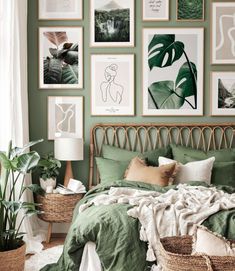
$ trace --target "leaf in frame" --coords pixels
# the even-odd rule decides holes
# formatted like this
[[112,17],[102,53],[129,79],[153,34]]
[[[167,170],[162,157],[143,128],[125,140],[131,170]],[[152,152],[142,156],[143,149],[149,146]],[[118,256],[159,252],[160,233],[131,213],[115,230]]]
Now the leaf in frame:
[[151,95],[152,99],[154,99],[154,104],[156,104],[159,110],[160,109],[178,109],[182,107],[185,101],[182,95],[184,94],[182,92],[179,88],[175,94],[174,87],[174,82],[172,81],[159,81],[161,82],[156,82],[152,84],[149,88],[149,91]]
[[66,62],[66,63],[71,65],[76,64],[78,64],[78,52],[74,51],[68,51],[64,58],[64,62]]
[[197,68],[195,64],[191,62],[190,63],[193,74],[191,71],[187,62],[181,66],[181,67],[178,73],[176,81],[176,89],[180,88],[183,92],[183,94],[185,97],[194,96],[197,91],[197,84],[195,87],[195,78],[197,81]]
[[78,65],[74,64],[75,65],[65,65],[63,68],[62,83],[65,84],[78,84]]
[[148,61],[150,70],[154,69],[153,68],[153,67],[157,67],[161,68],[170,66],[176,61],[181,58],[182,55],[184,51],[184,45],[183,43],[179,41],[175,41],[175,35],[173,34],[161,34],[159,35],[154,35],[148,47],[148,57],[149,57]]
[[62,60],[58,59],[50,58],[52,59],[48,58],[44,60],[44,83],[47,84],[61,84],[62,72]]
[[68,39],[66,32],[62,32],[56,31],[58,32],[44,32],[43,35],[53,44],[57,46],[58,49],[59,45],[67,41]]

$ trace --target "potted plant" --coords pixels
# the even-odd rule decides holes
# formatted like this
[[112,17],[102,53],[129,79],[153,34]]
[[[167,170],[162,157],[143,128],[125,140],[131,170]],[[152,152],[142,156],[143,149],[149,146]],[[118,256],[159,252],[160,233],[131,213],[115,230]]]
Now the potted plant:
[[24,192],[28,189],[33,192],[40,193],[42,189],[36,184],[26,185],[24,184],[25,176],[34,169],[35,169],[40,159],[40,157],[38,153],[34,151],[27,151],[28,148],[42,141],[41,139],[40,141],[31,142],[22,148],[12,147],[12,142],[9,143],[9,147],[7,152],[0,152],[1,177],[0,178],[0,254],[1,270],[8,270],[15,271],[24,270],[25,254],[26,247],[23,238],[24,234],[20,231],[22,223],[26,217],[39,213],[37,209],[37,204],[29,202],[25,202],[23,199]]
[[45,191],[47,191],[47,187],[51,187],[51,189],[55,188],[56,186],[56,178],[58,177],[59,173],[59,168],[61,168],[61,164],[60,161],[55,158],[54,158],[53,154],[50,153],[41,158],[39,162],[38,167],[40,171],[40,182],[41,188]]

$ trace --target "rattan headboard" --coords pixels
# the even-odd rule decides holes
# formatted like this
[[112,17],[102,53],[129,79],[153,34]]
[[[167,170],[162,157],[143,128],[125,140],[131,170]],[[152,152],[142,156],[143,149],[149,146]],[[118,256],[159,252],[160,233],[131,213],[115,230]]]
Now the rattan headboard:
[[235,123],[227,123],[225,124],[97,124],[91,129],[90,140],[90,161],[89,184],[89,188],[90,188],[99,183],[99,174],[96,168],[95,161],[95,157],[101,155],[102,145],[107,144],[120,147],[128,150],[144,152],[145,151],[163,147],[171,143],[192,147],[198,149],[208,150],[213,149],[230,148],[235,146]]

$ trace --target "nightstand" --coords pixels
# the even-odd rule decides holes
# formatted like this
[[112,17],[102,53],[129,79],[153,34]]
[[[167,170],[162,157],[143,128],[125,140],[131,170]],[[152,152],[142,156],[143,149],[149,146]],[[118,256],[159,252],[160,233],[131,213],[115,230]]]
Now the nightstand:
[[62,194],[45,194],[45,196],[42,196],[38,195],[37,198],[37,203],[42,204],[37,207],[43,212],[43,213],[37,216],[44,221],[49,223],[46,242],[49,243],[50,241],[52,231],[52,227],[53,223],[69,223],[72,221],[73,211],[75,207],[75,206],[82,198],[84,194],[60,195]]

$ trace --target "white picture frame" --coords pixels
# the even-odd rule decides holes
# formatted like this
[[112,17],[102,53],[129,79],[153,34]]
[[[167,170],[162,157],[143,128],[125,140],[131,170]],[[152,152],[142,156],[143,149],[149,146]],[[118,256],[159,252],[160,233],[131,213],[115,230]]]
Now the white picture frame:
[[143,88],[143,116],[203,116],[203,96],[204,42],[204,28],[143,28]]
[[235,116],[235,72],[211,72],[211,115],[214,116]]
[[135,112],[134,101],[134,54],[92,54],[91,57],[91,114],[94,116],[134,116]]
[[83,138],[83,96],[49,96],[48,99],[48,140],[54,140],[56,137]]
[[170,9],[169,4],[169,0],[142,0],[142,17],[143,21],[169,21],[169,11]]
[[38,0],[38,16],[39,20],[82,20],[83,18],[83,0]]
[[79,89],[83,88],[83,27],[39,27],[39,89]]
[[[134,47],[135,43],[134,30],[135,18],[134,13],[135,15],[135,0],[120,0],[116,1],[110,0],[90,0],[90,47]],[[95,21],[98,17],[102,22]],[[120,17],[123,19],[121,21]],[[97,27],[94,26],[97,25]]]
[[235,64],[235,37],[234,39],[235,23],[234,17],[235,11],[235,2],[211,2],[212,17],[211,30],[212,35],[211,42],[211,47],[212,52],[211,57],[211,64]]

